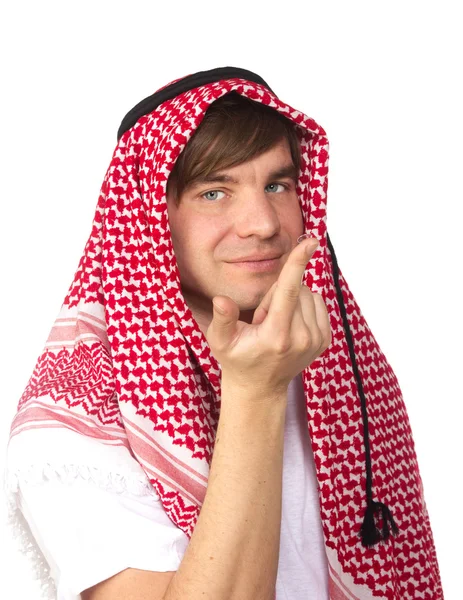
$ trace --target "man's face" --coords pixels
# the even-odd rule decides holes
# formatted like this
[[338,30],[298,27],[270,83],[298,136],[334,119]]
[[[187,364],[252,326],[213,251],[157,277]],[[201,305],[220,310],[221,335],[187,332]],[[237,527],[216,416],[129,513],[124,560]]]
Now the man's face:
[[[171,193],[167,195],[168,215],[174,250],[178,265],[183,296],[204,334],[212,319],[212,298],[217,295],[226,295],[236,302],[240,309],[240,319],[251,324],[254,311],[279,274],[298,238],[304,231],[302,214],[296,190],[295,172],[288,142],[284,140],[260,156],[234,167],[213,174],[213,181],[195,182],[182,193],[178,208]],[[265,270],[255,270],[233,261],[256,254],[278,256],[272,268]],[[294,172],[281,176],[274,175],[286,167],[291,167]],[[224,181],[224,174],[235,181]]]

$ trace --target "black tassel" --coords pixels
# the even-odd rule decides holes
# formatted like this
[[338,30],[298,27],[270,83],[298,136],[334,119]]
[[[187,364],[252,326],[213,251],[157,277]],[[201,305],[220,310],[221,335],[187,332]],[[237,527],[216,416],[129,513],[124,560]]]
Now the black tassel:
[[[367,547],[371,547],[382,540],[387,540],[390,535],[390,528],[396,536],[399,531],[397,526],[393,519],[390,509],[384,503],[372,501],[372,476],[368,418],[366,403],[366,399],[359,370],[357,365],[353,340],[347,316],[347,313],[339,280],[339,269],[335,253],[328,234],[327,235],[328,246],[332,257],[333,268],[333,272],[338,302],[341,314],[353,370],[361,402],[361,407],[364,430],[365,460],[366,468],[366,485],[367,507],[362,525],[360,530],[360,534],[362,544]],[[382,528],[381,532],[376,526],[375,521],[375,513],[381,511],[382,521]]]
[[[382,540],[387,540],[390,535],[390,528],[396,536],[398,532],[398,528],[393,518],[390,510],[384,503],[371,500],[368,504],[365,514],[364,520],[362,524],[360,532],[362,544],[367,547],[371,547]],[[376,527],[375,520],[375,514],[381,512],[382,522],[382,530],[380,530]]]

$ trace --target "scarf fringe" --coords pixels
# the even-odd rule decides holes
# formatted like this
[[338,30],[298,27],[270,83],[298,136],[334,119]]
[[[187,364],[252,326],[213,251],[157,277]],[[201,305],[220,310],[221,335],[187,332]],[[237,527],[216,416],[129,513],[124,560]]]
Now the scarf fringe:
[[9,509],[6,526],[11,538],[13,538],[15,548],[26,560],[34,581],[39,583],[39,588],[40,598],[44,600],[56,600],[57,596],[57,592],[55,582],[51,574],[50,567],[42,552],[36,542],[27,522],[19,508]]
[[51,574],[50,566],[37,543],[26,520],[19,507],[18,496],[21,484],[30,485],[42,485],[50,481],[58,481],[66,485],[71,485],[78,480],[82,480],[101,489],[119,494],[126,492],[139,496],[157,494],[147,479],[137,474],[108,472],[103,470],[85,465],[64,465],[54,466],[50,464],[39,467],[32,465],[27,468],[13,470],[6,470],[4,474],[4,489],[7,501],[7,520],[6,525],[17,551],[24,556],[32,572],[33,579],[40,583],[41,600],[56,600],[57,596],[56,584]]

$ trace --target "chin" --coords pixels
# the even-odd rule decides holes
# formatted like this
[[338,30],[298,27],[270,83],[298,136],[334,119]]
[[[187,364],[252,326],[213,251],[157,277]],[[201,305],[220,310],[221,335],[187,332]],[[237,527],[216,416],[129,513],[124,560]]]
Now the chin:
[[265,294],[265,293],[258,295],[258,298],[255,298],[246,302],[239,301],[232,298],[236,302],[239,307],[240,313],[243,312],[250,312],[250,311],[254,312],[259,305],[261,301]]

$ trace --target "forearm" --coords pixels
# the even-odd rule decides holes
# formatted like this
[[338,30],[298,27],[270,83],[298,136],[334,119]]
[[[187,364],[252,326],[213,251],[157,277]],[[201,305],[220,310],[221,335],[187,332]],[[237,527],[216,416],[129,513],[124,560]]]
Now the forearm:
[[286,393],[261,402],[252,391],[238,391],[222,386],[222,406],[206,495],[196,526],[183,559],[164,596],[165,600],[273,600],[278,566],[281,518],[283,448]]

